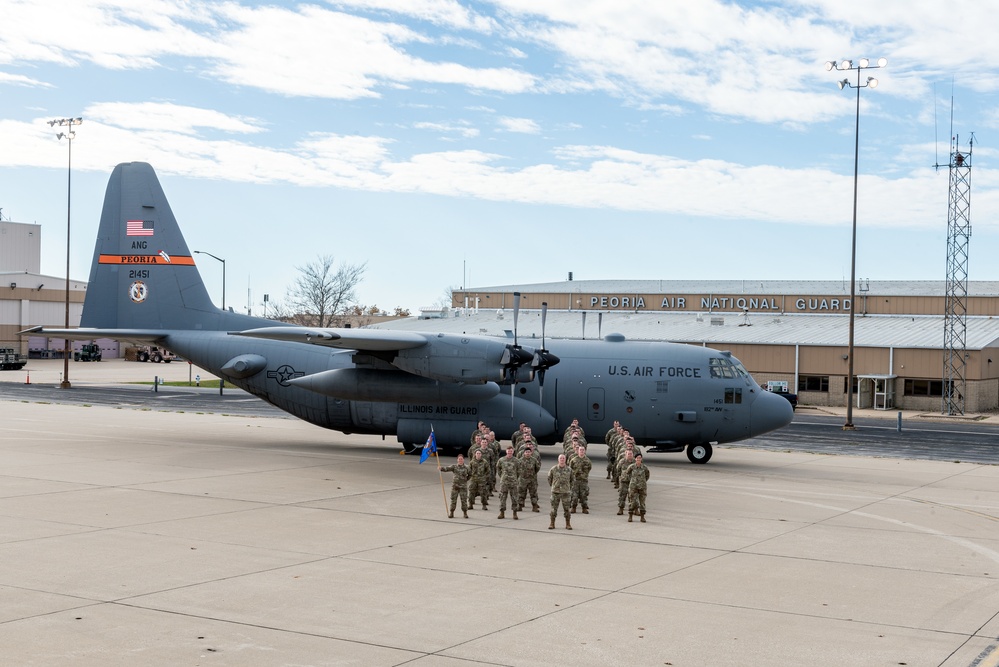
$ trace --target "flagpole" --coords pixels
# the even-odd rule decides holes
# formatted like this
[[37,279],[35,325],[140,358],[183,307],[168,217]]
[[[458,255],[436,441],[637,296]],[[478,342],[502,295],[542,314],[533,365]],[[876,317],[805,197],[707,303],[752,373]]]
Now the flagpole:
[[445,514],[448,515],[449,511],[448,501],[444,486],[443,478],[443,474],[440,468],[439,454],[437,452],[435,447],[434,455],[437,460],[437,465],[440,478],[442,491],[442,495],[444,500]]

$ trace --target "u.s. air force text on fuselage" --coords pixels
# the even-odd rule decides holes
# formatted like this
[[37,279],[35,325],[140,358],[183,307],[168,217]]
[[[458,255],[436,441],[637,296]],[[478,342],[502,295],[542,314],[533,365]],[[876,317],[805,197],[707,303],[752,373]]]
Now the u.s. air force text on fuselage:
[[588,302],[591,309],[702,311],[715,311],[740,310],[778,312],[849,312],[852,300],[833,297],[784,297],[756,296],[694,297],[663,295],[592,295]]

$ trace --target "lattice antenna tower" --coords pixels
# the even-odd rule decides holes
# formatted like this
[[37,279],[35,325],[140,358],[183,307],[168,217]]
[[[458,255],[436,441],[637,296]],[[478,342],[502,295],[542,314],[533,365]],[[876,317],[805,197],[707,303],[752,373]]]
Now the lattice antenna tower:
[[974,137],[972,132],[966,151],[960,149],[959,136],[952,134],[948,167],[949,181],[945,312],[944,325],[944,352],[942,386],[942,413],[949,415],[964,415],[966,402],[966,380],[967,350],[966,345],[969,247],[971,234],[971,174]]

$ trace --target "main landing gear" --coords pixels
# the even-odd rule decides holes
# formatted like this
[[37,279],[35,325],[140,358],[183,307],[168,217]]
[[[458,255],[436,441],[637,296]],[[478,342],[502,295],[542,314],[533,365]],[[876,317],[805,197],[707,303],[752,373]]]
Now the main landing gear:
[[713,450],[710,443],[701,443],[699,444],[691,444],[686,447],[686,454],[689,461],[696,464],[704,464],[708,462],[712,456]]

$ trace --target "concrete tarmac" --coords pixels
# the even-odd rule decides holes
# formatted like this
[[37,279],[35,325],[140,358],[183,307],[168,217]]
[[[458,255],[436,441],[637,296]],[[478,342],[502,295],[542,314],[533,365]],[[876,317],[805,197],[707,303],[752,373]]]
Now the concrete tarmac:
[[[707,466],[690,465],[682,455],[652,461],[646,525],[616,515],[617,493],[603,476],[604,446],[592,445],[591,513],[572,515],[573,530],[548,530],[548,498],[542,495],[542,512],[498,521],[496,500],[463,518],[447,519],[440,477],[432,463],[401,455],[392,440],[330,432],[293,419],[186,413],[7,400],[0,402],[0,648],[4,665],[618,665],[848,665],[994,667],[999,664],[999,466],[720,448]],[[544,471],[554,462],[554,450],[543,447]],[[70,381],[87,382],[75,363]]]

